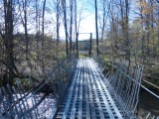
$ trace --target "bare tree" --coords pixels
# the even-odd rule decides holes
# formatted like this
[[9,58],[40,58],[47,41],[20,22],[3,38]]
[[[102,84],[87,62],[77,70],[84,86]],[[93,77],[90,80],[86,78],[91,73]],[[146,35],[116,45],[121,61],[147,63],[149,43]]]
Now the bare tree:
[[106,28],[107,28],[106,24],[108,20],[108,16],[110,12],[110,1],[108,0],[103,0],[99,1],[101,2],[101,10],[100,8],[101,15],[99,16],[100,18],[100,25],[101,37],[101,41],[105,40],[104,39],[105,34],[106,36]]
[[5,29],[4,34],[1,34],[4,41],[5,49],[5,59],[4,61],[0,61],[6,66],[6,71],[3,77],[6,82],[7,82],[11,85],[13,85],[13,80],[15,76],[18,72],[17,68],[16,67],[14,58],[14,54],[13,47],[14,49],[13,38],[13,24],[14,18],[13,14],[14,8],[14,4],[12,0],[3,0],[4,12]]
[[72,51],[72,37],[73,23],[73,4],[74,6],[73,1],[74,0],[70,0],[70,29],[69,27],[70,32],[69,37],[70,35],[69,39],[70,37],[70,55]]
[[98,4],[97,0],[95,0],[95,24],[96,28],[95,26],[96,30],[96,46],[97,56],[99,53],[99,38],[98,34],[99,36],[98,31]]
[[44,43],[45,37],[44,39],[45,29],[45,12],[46,4],[46,0],[44,0],[43,3],[42,17],[42,43],[41,41],[42,45],[41,43],[42,47],[42,69],[43,73],[45,69],[45,63],[44,65],[45,60],[44,51],[45,50],[44,47],[45,44]]
[[[36,37],[35,35],[36,39],[37,53],[37,60],[39,60],[39,38],[40,30],[39,27],[40,27],[39,23],[40,25],[39,21],[40,23],[39,19],[40,21],[39,15],[40,17],[39,12],[39,4],[38,0],[36,0],[35,3],[36,10],[35,15],[36,21],[35,19],[36,23],[36,27],[35,25],[36,29],[35,27],[36,31]],[[38,64],[38,63],[37,62],[37,64]]]
[[66,41],[65,39],[66,43],[66,54],[68,58],[69,53],[68,40],[68,35],[67,22],[67,11],[66,4],[66,0],[62,0],[62,4],[63,10],[64,21],[62,22],[64,22],[65,32],[65,37]]
[[78,32],[78,28],[77,24],[78,26],[77,21],[77,0],[75,0],[74,3],[74,22],[75,24],[74,23],[75,27],[74,25],[75,29],[76,43],[76,55],[78,58],[79,53],[78,49],[79,51],[78,46],[78,34],[79,36]]
[[27,17],[28,14],[27,13],[28,4],[28,0],[22,0],[23,11],[24,15],[22,18],[22,22],[24,27],[25,35],[26,51],[25,50],[26,60],[28,60],[28,56],[29,46],[28,31],[28,27],[27,29],[28,26],[28,22]]
[[59,34],[60,26],[60,12],[61,14],[60,4],[61,0],[56,0],[56,38],[57,42],[56,40],[57,44],[57,56],[58,54],[58,49],[60,36]]

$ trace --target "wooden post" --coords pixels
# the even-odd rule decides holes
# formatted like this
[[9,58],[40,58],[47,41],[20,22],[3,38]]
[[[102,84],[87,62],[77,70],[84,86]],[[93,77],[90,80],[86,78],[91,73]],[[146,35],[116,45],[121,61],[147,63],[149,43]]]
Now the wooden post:
[[78,45],[78,37],[79,33],[76,33],[76,51],[77,55],[76,53],[78,59],[79,56],[79,52]]
[[90,46],[89,53],[89,57],[93,56],[92,55],[92,33],[90,33]]

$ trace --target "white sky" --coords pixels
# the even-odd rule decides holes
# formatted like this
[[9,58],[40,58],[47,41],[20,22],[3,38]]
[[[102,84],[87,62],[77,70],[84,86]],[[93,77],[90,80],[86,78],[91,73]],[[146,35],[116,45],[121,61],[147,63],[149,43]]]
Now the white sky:
[[[81,0],[79,4],[78,4],[80,8],[82,5],[83,10],[82,14],[81,17],[82,15],[82,20],[80,24],[79,33],[93,33],[93,37],[95,37],[95,15],[94,6],[92,4],[92,0]],[[90,34],[79,34],[79,40],[88,39],[90,38]]]
[[[95,34],[95,19],[94,21],[95,17],[94,19],[94,14],[89,14],[82,22],[81,20],[81,24],[79,29],[79,33],[93,33],[93,37]],[[79,40],[86,39],[87,39],[91,36],[88,34],[79,34]]]
[[[91,3],[88,2],[88,0],[77,0],[78,4],[78,11],[81,11],[82,9],[81,16],[81,21],[79,25],[80,25],[79,29],[79,33],[82,33],[80,34],[79,35],[79,40],[89,39],[90,38],[90,34],[89,33],[93,33],[93,36],[95,36],[95,18],[94,11],[92,11],[92,8]],[[62,27],[61,31],[61,35],[60,33],[62,40],[65,36],[65,35],[63,31],[64,31]],[[89,34],[82,34],[84,33],[88,33]]]

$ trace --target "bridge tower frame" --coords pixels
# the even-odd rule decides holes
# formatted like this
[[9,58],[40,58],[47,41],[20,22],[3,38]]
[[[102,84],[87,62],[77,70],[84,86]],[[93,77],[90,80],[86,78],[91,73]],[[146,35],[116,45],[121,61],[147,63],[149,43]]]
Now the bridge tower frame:
[[79,42],[78,44],[79,40],[78,37],[79,39],[79,34],[90,34],[90,40],[89,38],[90,43],[89,50],[89,57],[93,56],[92,55],[92,40],[93,36],[92,38],[93,34],[94,33],[89,32],[91,33],[81,33],[77,32],[76,35],[76,56],[79,57]]

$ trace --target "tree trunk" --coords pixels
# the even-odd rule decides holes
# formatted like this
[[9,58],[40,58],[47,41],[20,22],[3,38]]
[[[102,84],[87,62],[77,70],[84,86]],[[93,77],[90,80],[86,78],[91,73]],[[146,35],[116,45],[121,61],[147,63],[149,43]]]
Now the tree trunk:
[[24,26],[25,35],[26,49],[26,60],[28,60],[28,55],[29,49],[28,45],[29,46],[28,32],[27,25],[28,25],[27,22],[27,0],[24,0],[23,3],[24,17],[24,24],[23,22]]
[[66,0],[63,0],[62,3],[63,8],[64,20],[65,34],[66,48],[66,54],[67,58],[69,54],[69,50],[68,47],[69,49],[68,44],[68,36],[67,23],[67,13],[66,4]]
[[99,53],[99,43],[98,30],[98,4],[97,0],[95,0],[95,18],[96,32],[96,46],[97,56]]
[[74,26],[75,24],[74,28],[75,26],[75,30],[76,42],[76,55],[78,58],[78,52],[79,54],[78,47],[78,30],[77,26],[78,28],[77,23],[77,0],[74,0],[74,7],[75,5],[74,12],[75,12],[74,15],[74,21],[75,19],[74,24],[75,22]]
[[57,52],[57,56],[58,58],[58,54],[59,40],[60,36],[59,35],[60,24],[59,21],[60,13],[59,9],[60,11],[59,6],[60,8],[59,4],[60,6],[60,1],[59,0],[55,1],[57,2],[56,7],[56,41],[57,39],[56,43],[57,42],[56,46],[57,44],[56,48],[57,47],[56,51],[57,50],[56,54]]
[[46,0],[44,0],[43,3],[43,7],[42,20],[42,70],[44,74],[45,67],[45,63],[44,65],[45,60],[45,56],[44,53],[45,55],[44,43],[45,37],[44,39],[44,34],[45,30],[44,32],[45,28],[44,30],[45,16],[45,10],[46,4]]
[[72,52],[72,31],[73,27],[72,29],[73,23],[73,0],[70,0],[70,55]]
[[13,41],[13,4],[12,0],[3,0],[4,8],[5,25],[5,33],[4,37],[5,49],[6,49],[5,54],[5,59],[7,59],[3,62],[5,62],[6,69],[7,67],[6,71],[7,75],[6,73],[6,79],[3,80],[7,80],[7,84],[8,83],[11,85],[13,85],[13,81],[15,76],[15,73],[19,72],[18,71],[15,65],[14,59],[13,46],[14,48]]

